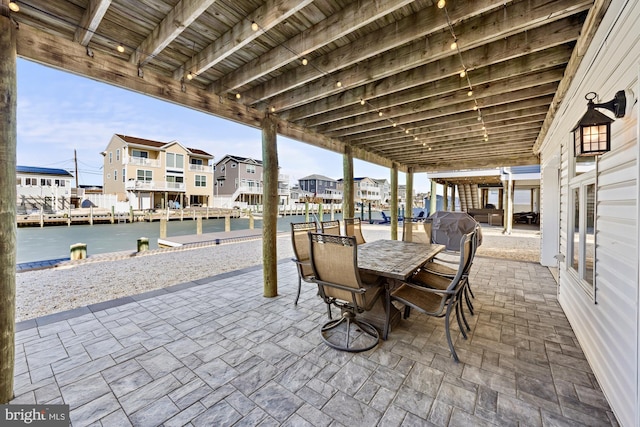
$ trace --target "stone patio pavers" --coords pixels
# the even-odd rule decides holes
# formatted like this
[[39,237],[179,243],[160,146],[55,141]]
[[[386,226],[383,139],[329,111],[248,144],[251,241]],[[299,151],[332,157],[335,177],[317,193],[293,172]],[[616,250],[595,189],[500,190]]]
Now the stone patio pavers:
[[312,285],[304,284],[298,307],[292,305],[297,287],[297,272],[292,262],[278,263],[279,297],[262,298],[262,270],[252,268],[54,315],[21,323],[16,336],[15,403],[69,403],[72,426],[184,426],[279,426],[375,426],[427,425],[436,426],[529,425],[535,426],[618,425],[557,301],[555,282],[547,269],[537,264],[477,257],[472,270],[475,316],[466,313],[471,329],[465,341],[453,321],[452,332],[461,362],[456,365],[449,354],[442,320],[414,313],[391,332],[387,341],[365,353],[354,354],[333,350],[320,341],[319,328],[326,318],[326,309]]

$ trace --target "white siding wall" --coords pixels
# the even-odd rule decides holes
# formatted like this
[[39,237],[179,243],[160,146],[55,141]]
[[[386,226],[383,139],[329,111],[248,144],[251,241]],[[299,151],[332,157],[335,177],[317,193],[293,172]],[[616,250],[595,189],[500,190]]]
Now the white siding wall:
[[[596,197],[596,303],[577,282],[577,278],[567,267],[565,262],[560,263],[559,299],[604,393],[622,426],[640,426],[639,289],[639,268],[638,149],[638,78],[640,63],[640,1],[613,0],[593,43],[589,49],[542,147],[542,164],[556,154],[561,144],[561,189],[560,220],[560,252],[567,256],[567,239],[573,238],[571,232],[567,230],[569,217],[569,163],[572,159],[571,129],[586,111],[585,93],[593,91],[600,94],[601,102],[610,100],[617,90],[627,89],[627,101],[630,105],[625,118],[616,120],[612,127],[612,151],[600,157],[598,167]],[[545,198],[551,189],[545,188]]]

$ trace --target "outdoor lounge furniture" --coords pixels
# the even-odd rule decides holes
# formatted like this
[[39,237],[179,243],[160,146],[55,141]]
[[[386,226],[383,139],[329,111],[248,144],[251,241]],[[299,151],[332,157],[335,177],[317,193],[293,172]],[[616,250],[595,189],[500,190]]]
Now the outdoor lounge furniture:
[[321,336],[324,342],[332,348],[352,352],[359,352],[368,350],[376,346],[379,341],[379,334],[374,326],[357,318],[357,314],[371,309],[379,298],[385,292],[379,276],[365,274],[361,276],[357,261],[357,245],[355,237],[349,236],[338,236],[315,233],[310,233],[310,257],[314,275],[313,279],[318,285],[320,293],[325,302],[340,308],[342,313],[341,317],[324,324],[321,329]]
[[[465,268],[469,261],[471,254],[471,246],[472,232],[461,238],[460,242],[461,252],[456,275],[451,279],[422,271],[419,277],[414,276],[395,290],[387,289],[387,313],[391,312],[391,304],[393,300],[405,305],[404,314],[405,320],[409,315],[412,308],[428,316],[445,317],[445,332],[450,351],[455,361],[459,361],[451,338],[450,325],[450,317],[452,310],[455,310],[457,321],[464,338],[468,338],[460,321],[460,300],[466,279],[464,275]],[[382,339],[387,339],[390,320],[388,314]]]
[[340,228],[340,224],[339,220],[333,220],[329,221],[324,221],[320,223],[321,227],[321,230],[322,234],[342,235],[341,234]]
[[364,238],[362,234],[361,226],[361,222],[360,218],[344,218],[345,230],[345,234],[349,236],[355,236],[358,245],[366,243]]
[[[292,259],[296,265],[298,273],[298,289],[294,305],[297,305],[301,291],[301,283],[303,280],[308,283],[313,283],[313,270],[311,264],[309,252],[309,243],[308,232],[317,232],[317,224],[314,222],[305,222],[301,223],[291,223],[291,231],[292,245],[295,258]],[[328,319],[332,318],[330,305],[327,305],[327,309]]]
[[391,218],[387,216],[384,212],[385,211],[381,211],[381,215],[383,219],[380,223],[381,224],[389,224],[391,220]]

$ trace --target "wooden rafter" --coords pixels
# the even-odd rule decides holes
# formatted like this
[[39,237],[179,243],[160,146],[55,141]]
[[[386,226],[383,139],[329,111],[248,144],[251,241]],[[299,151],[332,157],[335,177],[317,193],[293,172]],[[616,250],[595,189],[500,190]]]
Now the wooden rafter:
[[90,0],[88,6],[83,15],[75,33],[75,41],[79,43],[83,46],[87,46],[90,41],[108,9],[112,0]]

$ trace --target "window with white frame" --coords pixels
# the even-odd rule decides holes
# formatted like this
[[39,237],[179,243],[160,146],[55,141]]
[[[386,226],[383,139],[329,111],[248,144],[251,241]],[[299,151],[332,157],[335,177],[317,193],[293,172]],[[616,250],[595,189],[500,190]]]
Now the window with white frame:
[[122,170],[122,182],[125,182],[126,178],[126,170],[124,167]]
[[146,151],[132,149],[132,157],[143,158],[147,158],[149,157],[149,153]]
[[114,181],[117,181],[117,170],[114,170],[114,175],[113,173],[114,179]]
[[206,176],[204,175],[195,175],[195,186],[198,187],[206,187]]
[[184,154],[168,153],[166,155],[166,167],[169,168],[183,169],[184,167]]
[[148,182],[152,181],[152,171],[150,170],[146,170],[138,169],[136,172],[136,180],[139,181],[143,181]]
[[120,161],[120,149],[116,149],[116,161]]
[[595,300],[595,287],[596,209],[597,202],[596,197],[596,184],[597,164],[594,158],[579,158],[571,157],[570,162],[569,198],[568,203],[569,210],[567,244],[567,269],[577,276],[578,282],[585,291],[589,295]]
[[246,164],[246,172],[249,173],[256,173],[256,169],[255,165]]

